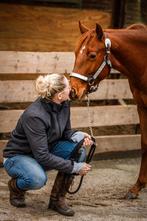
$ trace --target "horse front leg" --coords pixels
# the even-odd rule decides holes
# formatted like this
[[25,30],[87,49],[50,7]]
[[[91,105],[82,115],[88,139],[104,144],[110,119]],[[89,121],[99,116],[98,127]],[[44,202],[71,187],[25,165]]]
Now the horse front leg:
[[144,108],[138,107],[138,112],[140,120],[141,136],[141,165],[138,179],[137,180],[137,181],[133,187],[129,189],[128,193],[126,195],[126,199],[134,199],[138,197],[139,193],[140,190],[145,187],[145,185],[147,182],[147,108]]

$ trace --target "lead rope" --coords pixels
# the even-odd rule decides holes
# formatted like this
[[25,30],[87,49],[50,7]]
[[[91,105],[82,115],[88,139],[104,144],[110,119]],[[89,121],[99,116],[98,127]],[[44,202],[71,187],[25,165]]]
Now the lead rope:
[[93,130],[91,125],[91,121],[90,108],[90,100],[88,94],[87,95],[87,101],[88,115],[88,119],[89,129],[91,137],[95,138],[94,137]]
[[[93,130],[91,125],[90,116],[90,100],[87,94],[87,100],[88,116],[88,121],[90,133],[91,136],[93,141],[93,145],[91,147],[87,156],[86,163],[90,163],[94,154],[96,147],[96,142],[94,137]],[[81,177],[80,180],[79,184],[76,190],[73,191],[66,187],[68,186],[66,185],[69,178],[69,177],[68,173],[65,177],[65,186],[67,193],[72,194],[74,194],[78,192],[82,184],[84,176]],[[70,175],[72,178],[73,176],[73,180],[74,179],[74,175]],[[73,182],[71,185],[72,188],[74,182],[74,180]]]

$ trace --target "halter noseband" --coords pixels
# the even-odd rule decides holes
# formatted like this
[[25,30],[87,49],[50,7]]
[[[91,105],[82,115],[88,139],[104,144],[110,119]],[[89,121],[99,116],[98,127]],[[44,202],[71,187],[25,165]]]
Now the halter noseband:
[[87,77],[82,75],[78,73],[72,72],[70,75],[70,77],[74,77],[82,80],[88,83],[89,87],[89,89],[88,93],[91,93],[96,91],[98,87],[98,85],[94,85],[95,81],[102,71],[107,64],[111,70],[112,64],[111,66],[111,61],[109,59],[110,50],[111,46],[111,40],[109,38],[105,38],[105,53],[103,61],[93,76]]

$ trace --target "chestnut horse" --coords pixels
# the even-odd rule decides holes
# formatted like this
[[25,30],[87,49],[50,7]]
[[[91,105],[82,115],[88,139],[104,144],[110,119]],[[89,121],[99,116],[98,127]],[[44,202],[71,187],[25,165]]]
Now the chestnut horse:
[[136,183],[129,190],[125,197],[128,199],[132,199],[137,198],[140,190],[144,187],[147,182],[147,26],[140,24],[135,24],[123,29],[108,29],[102,30],[102,27],[97,23],[95,29],[89,29],[85,26],[79,22],[80,31],[82,35],[78,41],[75,51],[75,62],[74,66],[73,71],[70,75],[71,85],[72,88],[71,93],[71,99],[76,99],[74,98],[81,99],[86,94],[90,93],[96,90],[100,81],[104,79],[110,72],[111,66],[115,69],[126,75],[129,81],[130,88],[132,92],[134,98],[136,102],[140,121],[142,154],[141,164],[139,176]]

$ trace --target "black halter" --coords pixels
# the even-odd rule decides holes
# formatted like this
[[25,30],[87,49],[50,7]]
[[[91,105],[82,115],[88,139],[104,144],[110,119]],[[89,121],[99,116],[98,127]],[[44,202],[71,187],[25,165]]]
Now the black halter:
[[93,76],[91,76],[87,77],[78,73],[72,72],[70,75],[70,77],[74,77],[82,80],[88,83],[89,87],[89,89],[88,93],[91,93],[96,91],[98,87],[98,86],[95,82],[97,78],[100,74],[106,65],[110,68],[111,71],[112,64],[111,66],[111,61],[109,59],[110,50],[111,46],[111,42],[109,38],[105,38],[105,53],[103,61]]

